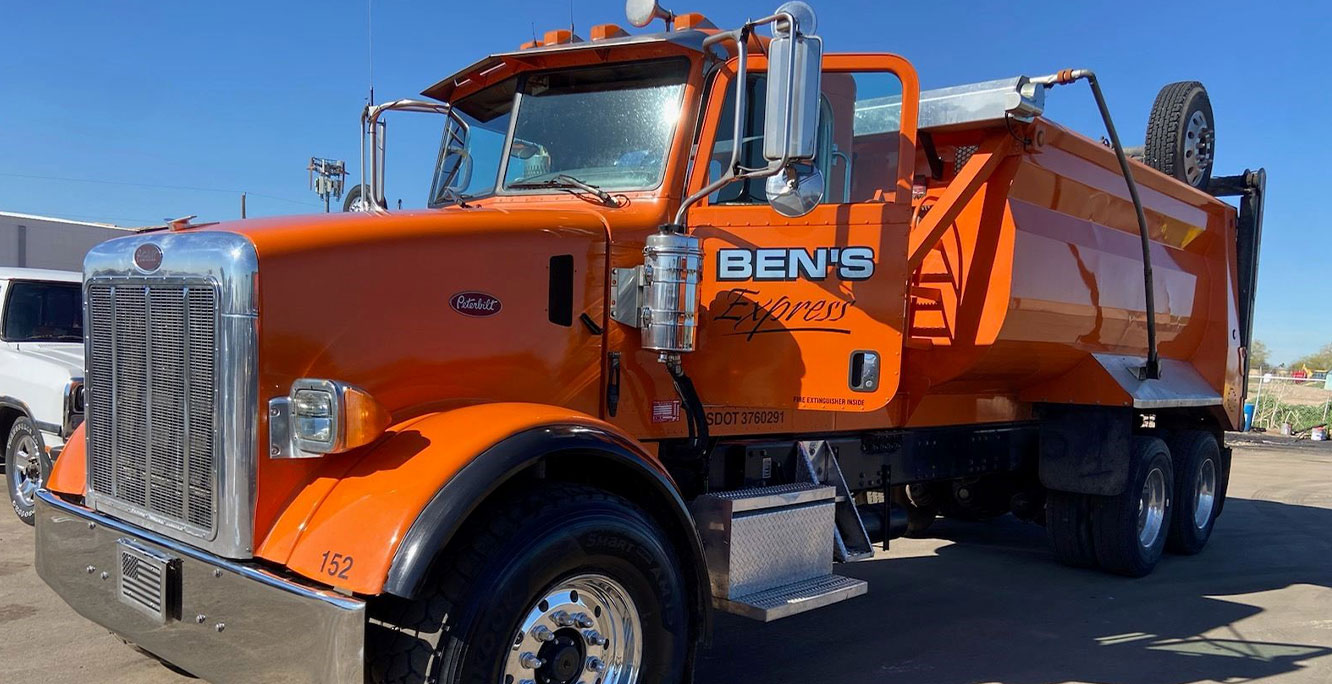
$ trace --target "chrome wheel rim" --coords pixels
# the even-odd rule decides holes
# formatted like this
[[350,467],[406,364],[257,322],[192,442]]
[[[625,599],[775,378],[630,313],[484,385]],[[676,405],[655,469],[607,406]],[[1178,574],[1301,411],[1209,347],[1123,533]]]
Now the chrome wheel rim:
[[534,684],[538,681],[551,684],[631,684],[637,680],[642,658],[642,622],[637,608],[627,590],[616,580],[602,574],[591,573],[574,576],[558,582],[529,608],[516,632],[504,666],[501,682],[505,684]]
[[1154,468],[1149,473],[1144,483],[1140,497],[1138,520],[1138,533],[1140,544],[1144,547],[1150,548],[1156,541],[1163,526],[1166,503],[1165,479],[1163,471],[1158,468]]
[[25,435],[17,441],[13,461],[14,474],[11,480],[11,487],[14,497],[26,506],[33,506],[36,490],[40,487],[41,477],[37,443],[32,436]]
[[1216,477],[1216,469],[1213,460],[1207,459],[1200,463],[1194,496],[1194,524],[1197,529],[1204,529],[1210,521],[1215,499],[1217,478]]
[[367,212],[371,209],[369,203],[362,195],[353,200],[348,207],[348,211],[353,213],[358,212]]
[[1185,176],[1188,183],[1196,186],[1210,166],[1212,160],[1214,132],[1208,124],[1207,119],[1201,111],[1195,111],[1190,117],[1186,125],[1183,160]]

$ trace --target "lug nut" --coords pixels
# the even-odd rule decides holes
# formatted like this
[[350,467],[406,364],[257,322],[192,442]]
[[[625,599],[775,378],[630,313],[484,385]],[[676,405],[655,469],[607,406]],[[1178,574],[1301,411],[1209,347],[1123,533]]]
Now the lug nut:
[[553,632],[543,625],[538,624],[532,627],[530,631],[532,637],[541,642],[549,642],[555,638]]
[[594,656],[587,659],[587,668],[598,673],[604,673],[606,669],[606,664],[599,658]]
[[596,646],[605,646],[609,641],[595,630],[586,630],[584,633],[585,640],[589,643]]
[[557,610],[549,615],[550,619],[558,626],[565,627],[571,626],[575,623],[573,617],[563,610]]
[[594,624],[593,619],[583,613],[578,613],[573,616],[574,623],[575,622],[579,628],[591,628]]
[[520,665],[527,669],[537,669],[543,666],[544,661],[531,652],[525,652],[520,657]]

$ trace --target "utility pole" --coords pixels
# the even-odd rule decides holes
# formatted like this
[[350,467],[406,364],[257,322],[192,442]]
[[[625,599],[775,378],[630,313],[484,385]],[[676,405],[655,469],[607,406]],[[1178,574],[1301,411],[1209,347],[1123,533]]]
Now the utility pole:
[[330,213],[330,198],[340,200],[343,193],[344,183],[347,174],[344,161],[315,157],[311,157],[307,169],[309,176],[310,186],[323,201],[325,206],[325,213]]
[[240,202],[240,214],[242,219],[247,218],[246,197],[246,193],[242,191]]

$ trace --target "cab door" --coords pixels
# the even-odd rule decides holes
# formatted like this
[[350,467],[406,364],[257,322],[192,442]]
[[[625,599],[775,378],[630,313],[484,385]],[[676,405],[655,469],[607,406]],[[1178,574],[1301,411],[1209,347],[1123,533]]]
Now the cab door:
[[[767,204],[764,178],[733,182],[695,205],[687,212],[690,231],[701,239],[705,255],[698,346],[686,365],[709,409],[732,407],[864,412],[882,409],[898,390],[908,293],[907,248],[919,89],[914,71],[906,60],[890,55],[826,55],[823,60],[819,145],[815,161],[825,180],[823,201],[804,217],[784,218]],[[720,176],[731,157],[734,108],[734,61],[713,80],[688,192],[693,193]],[[750,59],[741,163],[748,168],[763,167],[762,136],[766,90],[765,59]]]

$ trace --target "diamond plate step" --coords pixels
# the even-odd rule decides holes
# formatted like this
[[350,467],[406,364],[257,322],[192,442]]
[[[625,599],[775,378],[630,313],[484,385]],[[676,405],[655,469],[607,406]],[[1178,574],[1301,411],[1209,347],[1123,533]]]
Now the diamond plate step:
[[765,622],[771,621],[823,607],[867,593],[868,583],[863,580],[831,574],[804,580],[731,599],[714,597],[714,605],[722,611]]

